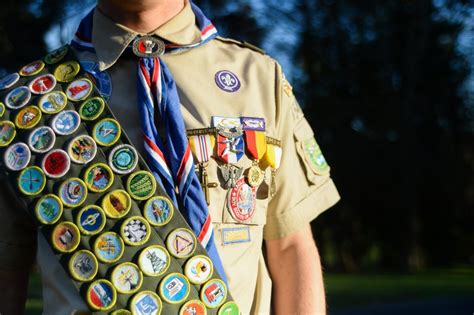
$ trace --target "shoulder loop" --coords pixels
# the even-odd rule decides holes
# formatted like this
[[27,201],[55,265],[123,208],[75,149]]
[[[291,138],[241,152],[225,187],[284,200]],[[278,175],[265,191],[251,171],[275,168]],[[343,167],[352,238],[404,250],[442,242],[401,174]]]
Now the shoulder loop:
[[262,54],[264,55],[266,54],[265,50],[262,49],[252,44],[245,41],[241,41],[229,38],[221,37],[222,36],[218,36],[215,38],[223,42],[232,43],[242,47],[247,48]]

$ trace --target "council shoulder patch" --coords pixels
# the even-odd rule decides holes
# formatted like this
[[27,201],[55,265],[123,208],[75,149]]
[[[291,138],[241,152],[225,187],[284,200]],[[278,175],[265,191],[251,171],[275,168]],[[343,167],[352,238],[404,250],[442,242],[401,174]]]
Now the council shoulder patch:
[[314,137],[302,142],[304,153],[305,159],[307,163],[313,171],[317,174],[323,175],[329,172],[330,168],[325,159],[319,146]]

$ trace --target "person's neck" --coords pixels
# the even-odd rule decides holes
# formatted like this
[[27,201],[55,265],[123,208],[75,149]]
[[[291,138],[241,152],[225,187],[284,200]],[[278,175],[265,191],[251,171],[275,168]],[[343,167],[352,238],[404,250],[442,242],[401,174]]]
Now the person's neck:
[[185,2],[184,0],[105,0],[99,0],[98,7],[102,13],[116,22],[121,24],[139,33],[150,33],[174,17],[184,8]]

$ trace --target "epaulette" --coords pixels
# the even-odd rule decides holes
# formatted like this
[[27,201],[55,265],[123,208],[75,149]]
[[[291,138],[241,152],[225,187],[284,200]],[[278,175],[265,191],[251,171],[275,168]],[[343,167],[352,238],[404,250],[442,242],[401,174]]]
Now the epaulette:
[[221,37],[222,36],[217,36],[216,39],[224,42],[236,44],[236,45],[247,48],[265,55],[266,54],[265,50],[245,41],[241,41],[229,38]]

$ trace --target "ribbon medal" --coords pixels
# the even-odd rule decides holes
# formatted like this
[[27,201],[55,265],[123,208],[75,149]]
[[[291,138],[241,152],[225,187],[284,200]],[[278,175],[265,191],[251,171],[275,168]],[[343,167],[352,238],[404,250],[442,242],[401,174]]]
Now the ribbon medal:
[[276,185],[275,180],[276,170],[280,167],[282,155],[281,141],[267,136],[267,149],[265,153],[264,160],[271,168],[272,179],[270,189],[270,196],[273,197],[276,192]]
[[241,158],[244,154],[244,150],[245,148],[243,135],[242,126],[239,118],[235,118],[221,117],[214,116],[212,119],[213,126],[217,128],[217,152],[218,156],[223,162],[228,163],[237,163]]
[[264,172],[260,169],[258,165],[259,161],[264,155],[267,149],[265,131],[265,122],[263,118],[249,117],[241,117],[241,121],[243,128],[245,136],[245,140],[247,152],[253,160],[253,165],[249,168],[247,176],[248,183],[253,187],[258,187],[264,180]]

